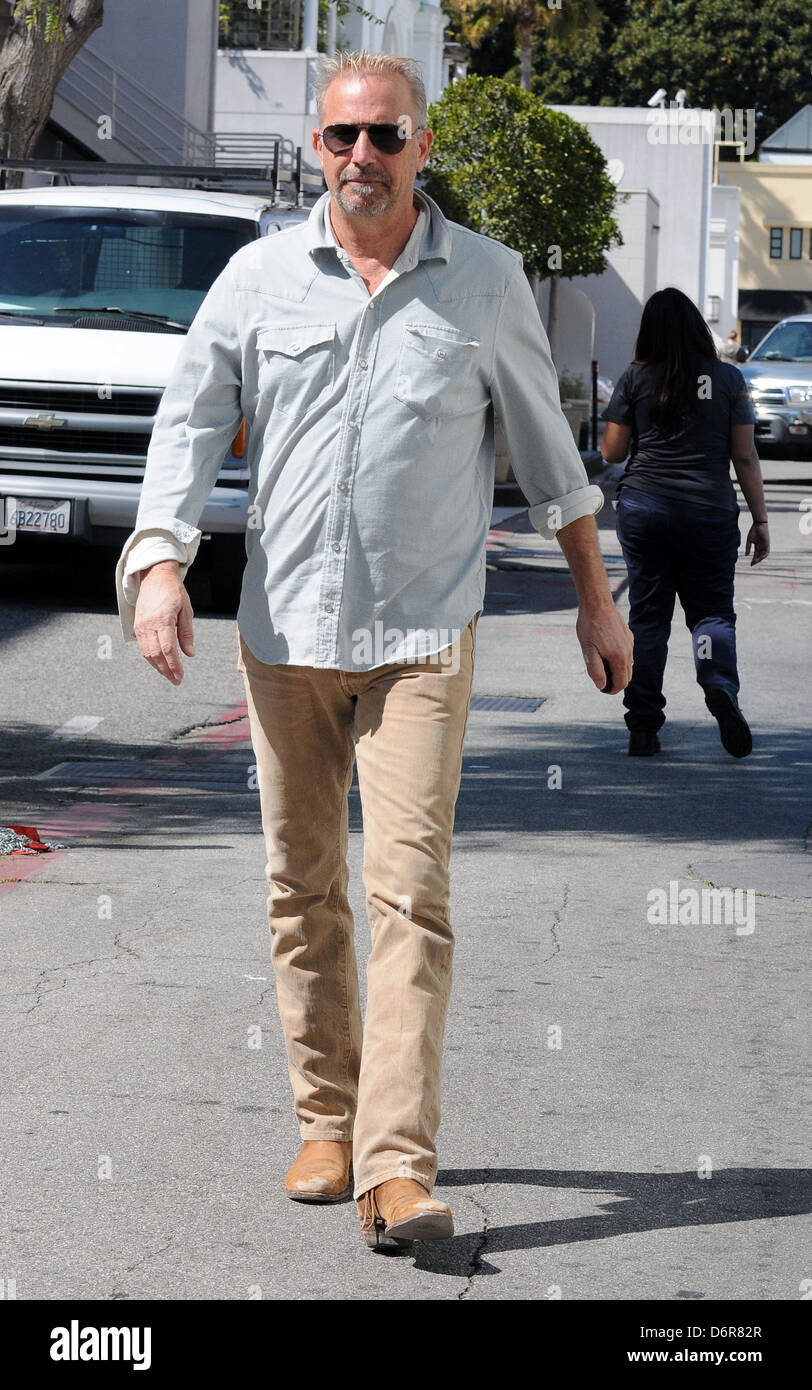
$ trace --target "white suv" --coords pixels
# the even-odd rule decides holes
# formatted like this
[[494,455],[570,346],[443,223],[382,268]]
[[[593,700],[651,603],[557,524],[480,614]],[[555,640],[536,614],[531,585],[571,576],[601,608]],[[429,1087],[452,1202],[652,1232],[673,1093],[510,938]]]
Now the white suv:
[[[269,196],[148,187],[72,186],[0,191],[0,558],[11,558],[14,540],[30,535],[29,547],[72,543],[122,545],[134,526],[154,417],[184,334],[211,284],[233,254],[250,241],[307,218],[307,209],[274,206]],[[215,605],[231,609],[240,590],[249,479],[240,434],[231,445],[201,520]]]

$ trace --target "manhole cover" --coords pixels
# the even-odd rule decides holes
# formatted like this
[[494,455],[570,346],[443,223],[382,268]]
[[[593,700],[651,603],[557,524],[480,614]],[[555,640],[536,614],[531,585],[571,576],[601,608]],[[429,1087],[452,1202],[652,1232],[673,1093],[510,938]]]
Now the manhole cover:
[[150,786],[183,787],[193,790],[216,790],[242,792],[256,792],[256,777],[251,775],[251,764],[249,758],[233,763],[218,761],[197,765],[130,760],[64,761],[37,775],[38,779],[64,785],[76,786],[125,785],[131,783]]
[[480,695],[472,697],[469,707],[474,710],[501,711],[518,711],[531,712],[539,708],[544,702],[544,697],[513,697],[509,696],[493,697]]

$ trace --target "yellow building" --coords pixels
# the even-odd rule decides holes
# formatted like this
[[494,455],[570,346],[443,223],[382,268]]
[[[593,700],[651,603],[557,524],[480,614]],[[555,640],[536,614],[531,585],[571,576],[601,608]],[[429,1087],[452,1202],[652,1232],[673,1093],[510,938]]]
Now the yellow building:
[[812,106],[805,107],[761,145],[759,162],[723,162],[718,165],[718,182],[741,188],[738,283],[739,341],[751,349],[780,320],[797,313],[812,313]]

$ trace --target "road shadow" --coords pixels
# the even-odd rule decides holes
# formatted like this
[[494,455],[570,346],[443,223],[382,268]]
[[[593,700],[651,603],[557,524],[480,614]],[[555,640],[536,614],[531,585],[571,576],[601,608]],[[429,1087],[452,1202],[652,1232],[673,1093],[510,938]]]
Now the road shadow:
[[[117,627],[118,615],[114,573],[121,549],[106,546],[83,547],[55,542],[38,548],[36,538],[21,535],[12,546],[0,548],[0,643],[22,636],[25,632],[53,621],[59,614],[70,612],[107,614]],[[189,571],[185,582],[194,610],[201,622],[208,616],[235,616],[216,607],[213,601],[209,569],[210,557],[205,548]]]
[[[662,732],[663,752],[654,758],[628,758],[625,726],[567,723],[545,726],[542,717],[488,711],[470,715],[477,722],[475,751],[466,747],[454,829],[455,855],[504,845],[504,835],[513,836],[511,853],[521,853],[520,836],[609,835],[634,841],[673,844],[705,840],[708,845],[783,843],[801,849],[799,836],[810,818],[812,747],[807,731],[755,725],[753,754],[746,760],[732,760],[721,747],[716,726],[709,717],[699,726],[671,720]],[[53,727],[22,721],[3,729],[0,768],[0,825],[81,802],[113,802],[142,809],[129,830],[114,825],[84,834],[77,844],[120,846],[143,825],[161,833],[163,849],[173,848],[172,835],[200,834],[205,843],[216,824],[230,836],[259,833],[259,804],[251,745],[225,749],[176,741],[152,745],[108,739],[98,732],[64,743],[50,737]],[[362,813],[356,777],[349,796],[350,831],[362,832]],[[38,776],[62,764],[67,766],[47,779]]]
[[577,832],[675,844],[706,839],[708,843],[798,841],[800,827],[809,822],[812,743],[806,730],[753,724],[754,752],[748,759],[734,760],[721,747],[718,730],[698,698],[697,725],[671,719],[661,733],[663,751],[653,758],[628,758],[627,733],[619,713],[617,726],[567,722],[546,727],[540,718],[501,714],[489,739],[485,713],[470,716],[477,721],[476,752],[466,753],[455,821],[455,845],[464,852],[466,834],[475,833],[478,850],[491,841],[495,847],[506,833],[539,835]]
[[490,1190],[500,1185],[531,1186],[601,1194],[600,1211],[589,1216],[503,1225],[484,1224],[481,1230],[432,1245],[414,1245],[411,1252],[419,1269],[456,1278],[499,1274],[499,1268],[490,1263],[490,1257],[504,1252],[566,1246],[652,1231],[804,1215],[812,1211],[812,1170],[784,1168],[732,1168],[715,1170],[710,1178],[699,1178],[696,1171],[668,1173],[497,1168],[442,1170],[438,1176],[438,1189],[458,1187],[477,1189],[476,1203],[486,1209]]

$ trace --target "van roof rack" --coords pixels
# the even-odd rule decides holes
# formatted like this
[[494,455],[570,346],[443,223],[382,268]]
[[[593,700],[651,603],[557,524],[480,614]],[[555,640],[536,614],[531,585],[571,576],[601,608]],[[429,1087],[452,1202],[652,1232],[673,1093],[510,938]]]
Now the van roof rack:
[[[181,180],[188,186],[202,186],[208,183],[261,185],[270,189],[270,205],[303,207],[305,191],[319,193],[326,187],[323,177],[302,171],[302,147],[296,147],[292,169],[286,172],[280,168],[280,144],[276,143],[272,162],[264,165],[222,165],[114,163],[100,160],[65,160],[61,158],[58,144],[56,157],[16,159],[8,157],[9,136],[5,135],[6,154],[0,154],[0,189],[5,187],[5,170],[51,174],[55,179],[64,179],[67,185],[73,185],[77,175],[82,183],[87,176],[97,177],[170,180],[174,182]],[[293,199],[284,198],[280,188],[285,184],[293,184]]]

